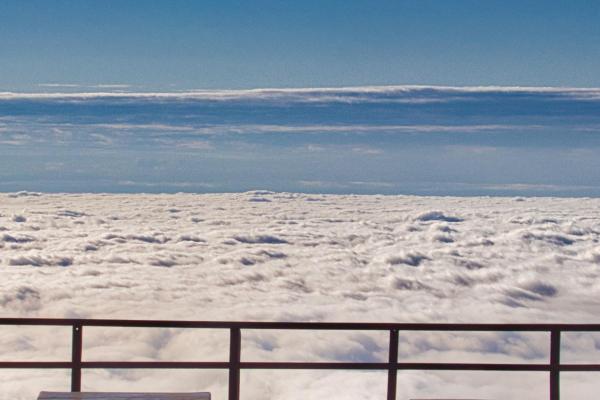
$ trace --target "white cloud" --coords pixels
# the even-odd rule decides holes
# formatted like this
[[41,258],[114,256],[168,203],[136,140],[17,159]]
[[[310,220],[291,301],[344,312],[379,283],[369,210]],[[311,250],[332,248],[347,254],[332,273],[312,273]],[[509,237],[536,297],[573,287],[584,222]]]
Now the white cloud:
[[318,188],[345,188],[349,185],[343,183],[330,181],[314,180],[299,180],[298,184],[305,187]]
[[[101,128],[113,130],[145,130],[168,131],[176,131],[187,132],[195,130],[193,127],[183,125],[161,124],[157,123],[147,124],[125,123],[97,123],[93,124],[78,125],[89,127]],[[65,124],[61,126],[78,126],[71,124]]]
[[198,140],[193,140],[195,141],[181,141],[176,143],[175,146],[179,148],[181,148],[193,150],[210,150],[214,148],[214,147],[210,142]]
[[355,146],[357,147],[352,147],[351,151],[354,153],[362,155],[379,155],[384,153],[385,152],[381,149],[367,146]]
[[[455,133],[471,133],[491,131],[503,131],[529,129],[542,129],[540,125],[501,125],[497,124],[477,125],[370,125],[342,124],[328,125],[322,124],[300,125],[258,124],[223,124],[196,126],[188,125],[156,124],[122,124],[94,124],[78,125],[82,127],[89,127],[119,130],[133,130],[137,129],[170,132],[187,132],[208,135],[214,135],[227,133],[234,134],[275,133],[401,133]],[[75,126],[71,124],[62,126]]]
[[[226,101],[235,101],[246,100],[250,101],[307,102],[342,102],[347,103],[360,102],[373,103],[386,102],[409,103],[431,103],[452,101],[458,99],[465,100],[459,96],[477,93],[489,94],[500,93],[513,93],[537,95],[559,95],[575,100],[600,100],[600,88],[539,87],[499,86],[444,86],[397,85],[393,86],[375,86],[324,88],[272,88],[228,90],[195,90],[175,92],[107,92],[53,93],[28,93],[0,92],[0,99],[8,100],[13,99],[53,99],[62,100],[109,99],[113,98],[130,99],[176,99]],[[127,85],[97,85],[91,87],[102,88],[127,88]],[[51,87],[65,86],[61,84],[41,84]]]
[[189,182],[173,181],[155,182],[139,181],[125,180],[117,181],[117,185],[122,186],[127,186],[146,187],[151,188],[156,187],[160,188],[161,187],[186,188],[193,188],[197,187],[204,188],[215,188],[215,184],[203,182]]
[[304,149],[310,152],[322,152],[326,150],[326,147],[320,145],[310,144],[304,148]]
[[125,84],[103,84],[87,85],[68,83],[41,83],[36,86],[42,87],[53,88],[87,88],[110,89],[124,89],[131,88],[133,85]]
[[40,87],[59,88],[77,88],[82,86],[78,84],[64,83],[42,83],[37,85]]
[[124,89],[132,87],[132,85],[126,84],[96,84],[89,87],[108,89]]
[[33,141],[33,139],[30,135],[24,134],[5,134],[1,131],[2,135],[0,135],[0,144],[8,145],[19,146],[25,145]]
[[348,184],[355,186],[373,187],[386,188],[392,188],[397,186],[396,184],[388,182],[370,181],[352,181]]
[[445,132],[457,132],[468,133],[488,131],[497,131],[523,129],[531,129],[542,128],[537,125],[501,125],[497,124],[469,125],[369,125],[344,124],[328,125],[321,124],[305,125],[286,125],[264,124],[248,124],[244,125],[221,126],[217,125],[198,130],[203,133],[214,132],[257,133],[272,133],[276,132],[287,133],[320,133],[318,132],[333,133],[392,133],[396,132],[403,133],[422,133]]
[[113,138],[108,135],[96,133],[91,133],[90,136],[96,144],[98,144],[106,146],[112,146],[114,143],[114,138]]
[[569,185],[547,184],[519,183],[510,183],[508,184],[488,184],[478,185],[481,189],[488,190],[493,190],[504,191],[508,190],[519,191],[566,191],[597,189],[598,187],[594,186],[578,185]]
[[486,155],[494,153],[498,151],[498,147],[491,146],[471,145],[451,145],[449,146],[445,146],[445,149],[454,153],[463,154]]
[[338,189],[367,188],[392,188],[397,187],[397,184],[389,182],[375,181],[358,181],[338,182],[334,181],[312,180],[302,180],[297,182],[301,186],[309,188],[334,189]]
[[[600,302],[600,246],[600,199],[519,198],[317,195],[256,191],[245,193],[197,195],[116,195],[15,193],[0,195],[0,270],[0,314],[12,316],[233,320],[484,322],[594,322]],[[88,329],[84,331],[85,355],[91,359],[226,360],[228,331]],[[352,332],[247,332],[242,335],[245,360],[386,361],[388,337],[384,333]],[[482,333],[443,335],[425,331],[415,335],[402,332],[400,351],[403,360],[458,360],[466,362],[547,362],[547,335]],[[241,386],[247,399],[302,398],[380,398],[385,389],[385,374],[353,374],[332,371],[308,372],[246,372]],[[485,374],[478,375],[408,372],[400,374],[399,396],[409,398],[465,396],[476,398],[537,398],[546,393],[547,377]],[[106,388],[157,390],[212,390],[215,399],[226,399],[227,375],[216,371],[94,371],[84,371],[84,383],[90,390]],[[70,357],[69,329],[21,331],[4,327],[0,336],[0,357],[5,360],[66,359]],[[69,386],[67,373],[3,370],[0,384],[6,397],[17,400],[35,397],[37,390]],[[597,349],[591,337],[567,335],[563,352],[580,361]],[[571,378],[581,397],[598,391],[598,383],[583,376]],[[11,218],[17,214],[26,218],[22,223]],[[373,184],[356,180],[347,185]],[[305,182],[317,187],[328,182]],[[138,186],[144,182],[121,182]]]

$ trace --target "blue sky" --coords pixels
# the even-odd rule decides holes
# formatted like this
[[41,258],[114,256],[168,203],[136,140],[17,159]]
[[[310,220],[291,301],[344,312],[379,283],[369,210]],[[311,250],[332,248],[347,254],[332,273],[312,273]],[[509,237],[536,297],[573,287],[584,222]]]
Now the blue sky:
[[0,5],[0,90],[36,90],[39,83],[70,83],[88,85],[117,83],[134,85],[140,90],[163,89],[341,86],[400,84],[600,86],[600,3],[596,1],[461,0],[365,1],[245,1],[119,0],[23,1],[3,0]]
[[[0,191],[211,192],[262,189],[303,192],[462,195],[529,195],[600,196],[600,88],[600,46],[600,1],[427,1],[134,1],[130,0],[0,1]],[[251,88],[300,88],[296,90],[255,90]]]
[[223,192],[261,189],[301,192],[466,195],[525,195],[600,196],[600,89],[515,88],[505,87],[438,87],[382,86],[339,89],[222,90],[178,92],[76,93],[0,93],[0,192],[21,190],[87,192]]

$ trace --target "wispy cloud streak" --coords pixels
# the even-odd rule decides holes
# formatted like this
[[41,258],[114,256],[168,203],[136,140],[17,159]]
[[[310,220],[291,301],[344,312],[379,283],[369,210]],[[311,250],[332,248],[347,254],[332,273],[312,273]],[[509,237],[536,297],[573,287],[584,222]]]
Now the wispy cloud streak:
[[[391,103],[421,104],[468,100],[480,95],[522,95],[549,99],[553,98],[592,101],[600,101],[600,88],[544,87],[496,86],[439,86],[397,85],[395,86],[372,86],[329,88],[276,88],[229,90],[196,90],[173,92],[147,92],[101,91],[38,93],[0,92],[0,100],[49,100],[80,101],[92,99],[151,100],[173,100],[224,101],[263,101],[296,102]],[[45,87],[63,87],[72,88],[76,87],[102,89],[126,89],[132,86],[121,84],[102,84],[91,86],[80,86],[73,84],[50,84],[39,85]]]

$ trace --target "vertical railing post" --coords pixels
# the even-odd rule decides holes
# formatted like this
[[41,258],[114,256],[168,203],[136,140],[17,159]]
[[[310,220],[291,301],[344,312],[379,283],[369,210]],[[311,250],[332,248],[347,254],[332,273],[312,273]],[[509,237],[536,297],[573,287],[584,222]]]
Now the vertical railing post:
[[397,392],[396,388],[397,384],[398,358],[398,329],[390,329],[389,346],[389,356],[388,377],[387,396],[387,400],[395,400]]
[[230,328],[230,347],[229,370],[229,400],[239,400],[240,386],[240,370],[241,348],[241,337],[240,328]]
[[550,351],[550,400],[559,400],[560,396],[560,351],[561,345],[560,330],[556,329],[551,330]]
[[78,323],[72,324],[72,356],[71,363],[72,361],[71,380],[71,392],[81,392],[81,371],[82,349],[82,325]]

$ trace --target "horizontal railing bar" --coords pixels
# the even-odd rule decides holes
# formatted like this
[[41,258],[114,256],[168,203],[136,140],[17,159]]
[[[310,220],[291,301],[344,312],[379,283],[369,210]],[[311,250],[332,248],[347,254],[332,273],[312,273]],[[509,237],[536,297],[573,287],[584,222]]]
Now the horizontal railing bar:
[[66,362],[56,361],[0,361],[0,369],[9,369],[13,368],[18,369],[69,369],[73,366],[70,361]]
[[561,364],[559,365],[559,369],[560,371],[569,372],[585,372],[587,371],[592,372],[597,371],[595,372],[600,372],[600,365],[596,364]]
[[54,326],[71,326],[77,324],[84,326],[111,327],[164,328],[203,328],[226,329],[236,328],[245,329],[303,330],[389,330],[393,329],[409,331],[543,331],[559,330],[564,332],[587,331],[591,332],[600,331],[600,324],[529,324],[523,323],[501,324],[431,323],[401,323],[353,322],[265,322],[253,321],[249,322],[239,321],[190,321],[148,320],[97,319],[21,318],[0,318],[0,325],[31,325]]
[[473,363],[398,363],[398,369],[409,370],[452,370],[475,371],[550,371],[551,367],[547,364],[517,364]]
[[[118,369],[122,368],[127,369],[131,368],[134,369],[144,368],[149,369],[214,369],[225,369],[229,368],[229,362],[188,362],[166,361],[86,361],[81,362],[81,368],[96,369]],[[70,369],[74,367],[74,363],[70,362],[44,361],[0,361],[0,369],[34,369],[38,368],[43,369]]]
[[226,369],[230,367],[229,362],[205,362],[179,361],[98,361],[84,361],[81,365],[82,368],[90,369],[94,368],[103,369],[150,369],[154,368],[159,369]]
[[386,363],[376,363],[344,362],[240,362],[240,369],[302,369],[306,370],[315,369],[327,370],[331,369],[338,370],[386,370],[390,368],[390,364]]
[[[506,364],[472,363],[397,363],[397,369],[412,370],[484,370],[507,371],[550,371],[550,365],[544,364]],[[327,369],[380,370],[386,370],[392,368],[392,365],[387,363],[366,363],[330,362],[241,362],[241,369]]]
[[[80,367],[86,369],[227,369],[231,366],[228,361],[221,362],[173,361],[83,361]],[[550,364],[511,364],[489,363],[427,363],[401,362],[396,365],[398,370],[444,370],[497,371],[550,371]],[[322,370],[387,370],[391,368],[391,364],[387,363],[335,362],[240,362],[240,369],[289,369]],[[0,361],[0,369],[71,369],[74,363],[58,361]],[[560,364],[560,370],[567,372],[600,372],[600,364]]]

